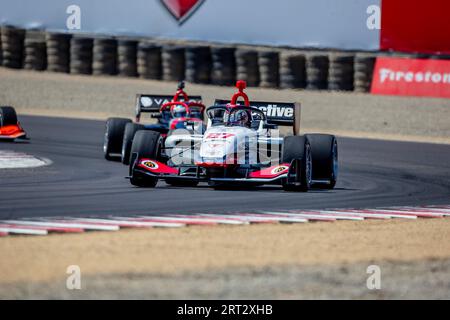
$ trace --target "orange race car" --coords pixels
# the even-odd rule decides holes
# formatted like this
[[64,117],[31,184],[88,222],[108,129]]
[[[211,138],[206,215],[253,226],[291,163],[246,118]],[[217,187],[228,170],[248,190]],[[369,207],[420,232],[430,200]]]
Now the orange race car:
[[10,140],[12,141],[16,139],[26,139],[26,133],[21,126],[18,120],[17,115],[14,108],[9,106],[0,106],[0,140]]

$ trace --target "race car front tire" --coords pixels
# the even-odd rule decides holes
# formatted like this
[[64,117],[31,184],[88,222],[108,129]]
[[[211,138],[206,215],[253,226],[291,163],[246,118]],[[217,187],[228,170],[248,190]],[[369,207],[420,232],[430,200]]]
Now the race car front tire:
[[106,124],[103,147],[105,159],[110,160],[117,160],[117,156],[112,155],[120,155],[122,150],[122,145],[124,132],[126,124],[131,122],[131,119],[119,118],[110,118],[106,120]]
[[313,167],[312,176],[312,180],[319,181],[313,186],[316,187],[326,189],[333,189],[336,184],[338,173],[338,149],[337,140],[335,136],[327,134],[306,134],[311,144],[312,160]]
[[[308,137],[303,135],[304,136],[288,136],[284,138],[282,156],[282,163],[289,163],[299,167],[292,167],[288,170],[290,175],[297,173],[296,181],[292,182],[287,177],[282,183],[284,191],[297,191],[306,192],[310,189],[312,177],[312,163],[311,146]],[[298,173],[300,177],[298,180]]]
[[130,153],[132,145],[133,140],[136,132],[140,130],[144,130],[145,126],[141,124],[133,123],[127,123],[124,130],[121,155],[121,160],[124,165],[129,165],[130,161]]
[[142,130],[136,132],[132,144],[131,149],[130,166],[129,164],[130,172],[130,181],[132,185],[140,187],[147,187],[152,188],[156,186],[158,181],[158,178],[139,173],[133,170],[136,164],[136,160],[143,158],[146,158],[154,160],[159,160],[161,152],[161,136],[159,132]]
[[17,125],[18,121],[17,115],[14,108],[9,106],[1,106],[0,109],[0,127],[8,125]]

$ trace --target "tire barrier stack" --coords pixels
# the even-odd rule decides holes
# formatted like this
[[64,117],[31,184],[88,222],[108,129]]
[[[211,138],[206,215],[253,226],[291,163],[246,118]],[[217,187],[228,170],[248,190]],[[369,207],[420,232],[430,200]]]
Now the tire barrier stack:
[[331,54],[329,57],[328,85],[328,90],[339,91],[353,91],[354,63],[354,56],[350,54]]
[[166,81],[180,81],[184,80],[185,76],[185,48],[180,46],[167,45],[162,48],[162,79]]
[[280,67],[279,71],[280,77],[280,87],[284,89],[296,89],[300,88],[302,89],[306,87],[306,71],[305,67],[306,61],[305,55],[302,53],[296,53],[286,52],[280,54]]
[[328,55],[324,54],[309,54],[306,58],[307,89],[312,90],[324,90],[328,88],[328,72],[329,62]]
[[260,51],[258,55],[258,61],[260,77],[260,82],[259,86],[266,88],[277,88],[279,85],[279,53],[275,51]]
[[117,40],[112,38],[95,38],[93,44],[93,58],[92,71],[94,75],[117,75]]
[[47,71],[55,72],[68,73],[70,70],[70,47],[71,35],[63,33],[47,33],[46,36],[47,67]]
[[244,80],[246,81],[248,86],[255,87],[259,86],[260,81],[260,77],[258,61],[258,52],[254,50],[248,49],[238,49],[236,51],[235,58],[236,56],[237,79]]
[[93,39],[91,38],[79,36],[74,36],[71,40],[70,53],[71,57],[70,64],[70,74],[92,74],[93,48]]
[[149,79],[160,80],[162,77],[162,69],[161,50],[161,46],[152,43],[146,42],[140,42],[137,49],[137,70],[139,77],[145,79]]
[[236,80],[236,68],[235,53],[236,49],[232,47],[212,47],[211,50],[212,65],[211,78],[211,83],[217,85],[223,85],[225,86],[234,85]]
[[354,92],[369,92],[370,90],[373,74],[374,67],[376,59],[376,56],[372,55],[362,54],[357,54],[354,59]]
[[2,45],[1,32],[1,28],[0,30],[0,66],[4,65],[3,64],[3,52]]
[[6,67],[11,68],[19,69],[23,67],[24,45],[25,31],[11,26],[3,26],[1,29],[2,65]]
[[27,32],[24,42],[24,69],[29,70],[34,70],[41,71],[47,69],[47,58],[45,37],[45,33],[35,32]]
[[211,58],[211,49],[207,46],[190,46],[185,49],[185,77],[186,81],[190,82],[195,83],[207,84],[211,82],[211,67],[212,63]]
[[118,55],[118,75],[126,77],[137,77],[138,74],[137,69],[137,49],[138,41],[132,40],[119,40],[118,43],[117,53]]
[[419,59],[439,59],[450,60],[450,55],[409,54],[403,53],[342,53],[319,51],[303,51],[288,49],[258,49],[248,46],[236,47],[221,45],[213,46],[180,44],[176,42],[159,42],[152,40],[117,39],[113,37],[96,37],[85,35],[73,35],[65,33],[44,33],[34,30],[27,31],[11,26],[1,26],[0,31],[0,65],[11,68],[20,68],[77,74],[114,75],[147,79],[174,81],[186,80],[195,83],[222,85],[231,86],[238,79],[245,80],[250,87],[321,90],[370,92],[376,56],[400,57]]

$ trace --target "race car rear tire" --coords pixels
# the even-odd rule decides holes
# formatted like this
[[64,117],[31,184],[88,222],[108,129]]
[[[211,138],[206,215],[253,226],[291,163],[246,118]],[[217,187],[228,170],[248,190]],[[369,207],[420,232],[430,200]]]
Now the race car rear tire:
[[312,165],[311,146],[307,136],[288,136],[284,138],[282,157],[282,163],[289,163],[287,164],[296,163],[300,166],[300,168],[290,168],[290,174],[297,170],[300,174],[300,179],[293,183],[286,178],[282,183],[284,191],[297,191],[306,192],[310,189],[312,177],[311,175],[312,171]]
[[123,136],[126,124],[131,122],[131,119],[119,118],[110,118],[106,120],[106,124],[103,147],[105,159],[110,160],[117,160],[117,157],[111,154],[121,154],[122,148]]
[[12,125],[17,125],[18,122],[17,115],[14,108],[9,106],[4,106],[0,107],[0,128],[1,126]]
[[156,186],[159,178],[149,176],[134,172],[133,168],[134,168],[136,159],[142,158],[146,158],[154,160],[158,160],[160,158],[161,148],[161,136],[159,132],[142,130],[136,133],[133,140],[131,149],[130,166],[129,164],[131,178],[130,179],[131,184],[140,187],[147,187],[152,188]]
[[124,130],[121,155],[121,160],[124,165],[129,165],[130,161],[130,153],[133,140],[136,132],[140,130],[144,130],[145,126],[141,124],[133,123],[127,123]]
[[333,189],[336,184],[338,173],[338,148],[336,136],[325,134],[308,134],[307,136],[311,144],[313,170],[312,175],[312,180],[321,181],[313,186],[326,189]]

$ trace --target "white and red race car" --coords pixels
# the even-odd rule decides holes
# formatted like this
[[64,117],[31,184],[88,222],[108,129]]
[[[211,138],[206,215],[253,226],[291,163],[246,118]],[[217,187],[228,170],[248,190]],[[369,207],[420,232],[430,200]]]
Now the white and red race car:
[[[207,121],[206,130],[197,131],[182,129],[173,131],[163,140],[160,133],[152,131],[138,131],[135,135],[132,146],[129,171],[131,184],[141,187],[155,187],[159,179],[171,185],[194,186],[201,182],[205,182],[216,188],[233,185],[252,185],[275,184],[282,185],[284,190],[297,191],[307,191],[313,186],[325,188],[335,188],[338,171],[338,150],[335,136],[324,134],[310,134],[300,135],[300,103],[250,102],[244,90],[247,84],[243,81],[237,81],[238,92],[233,95],[231,101],[216,100],[216,104],[206,109]],[[293,135],[281,137],[278,128],[279,124],[293,127]]]

